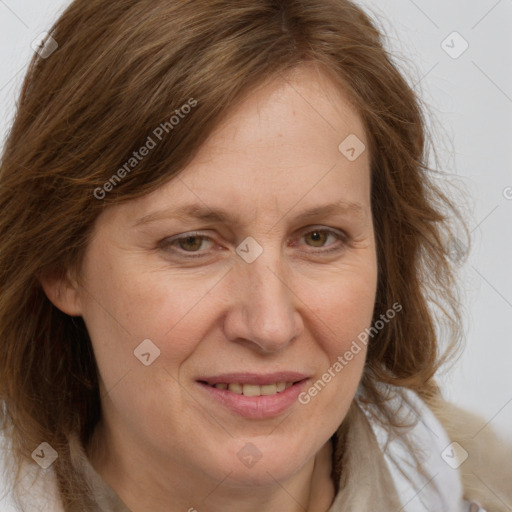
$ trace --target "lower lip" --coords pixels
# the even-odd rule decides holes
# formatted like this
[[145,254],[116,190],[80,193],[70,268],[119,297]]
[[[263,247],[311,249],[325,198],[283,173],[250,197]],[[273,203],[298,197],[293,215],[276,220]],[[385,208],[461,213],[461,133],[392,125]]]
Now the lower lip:
[[255,419],[262,419],[274,417],[280,414],[289,408],[298,401],[298,396],[306,385],[308,378],[298,382],[281,392],[273,395],[266,395],[251,397],[237,394],[227,390],[222,390],[199,382],[199,385],[208,393],[210,397],[216,400],[237,414],[246,418]]

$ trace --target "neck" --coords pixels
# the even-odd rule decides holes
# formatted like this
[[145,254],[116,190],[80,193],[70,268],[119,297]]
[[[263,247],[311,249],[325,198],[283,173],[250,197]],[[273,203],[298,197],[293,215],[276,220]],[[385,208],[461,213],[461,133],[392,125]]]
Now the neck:
[[[334,498],[335,490],[331,477],[332,465],[332,444],[329,440],[316,455],[303,466],[300,470],[285,481],[276,481],[270,485],[242,485],[231,480],[228,474],[220,483],[196,471],[190,471],[182,466],[174,467],[174,461],[165,460],[166,467],[157,466],[155,459],[144,460],[144,452],[121,450],[118,432],[115,437],[109,435],[104,425],[100,422],[87,449],[88,458],[92,466],[132,512],[151,510],[155,512],[169,512],[169,504],[172,503],[172,512],[178,511],[199,512],[206,510],[210,512],[225,512],[236,508],[237,512],[269,512],[277,510],[281,512],[327,512]],[[168,475],[178,475],[175,479]]]

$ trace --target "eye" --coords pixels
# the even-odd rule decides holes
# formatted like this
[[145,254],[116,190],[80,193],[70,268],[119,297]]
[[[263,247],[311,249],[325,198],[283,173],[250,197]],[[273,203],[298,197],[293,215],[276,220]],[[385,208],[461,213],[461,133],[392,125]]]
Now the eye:
[[[323,252],[329,252],[335,250],[339,250],[344,247],[346,240],[346,236],[344,233],[333,230],[332,229],[318,228],[309,231],[303,234],[301,238],[305,239],[308,246],[318,248],[329,247],[328,251],[320,251]],[[327,242],[331,241],[331,243]]]
[[331,234],[332,233],[329,233],[324,230],[317,230],[309,232],[305,236],[305,238],[311,240],[314,247],[322,247]]
[[[164,240],[159,244],[162,248],[171,252],[179,253],[187,257],[198,257],[203,255],[206,250],[212,247],[213,241],[207,236],[196,233],[189,233],[176,237]],[[197,254],[190,254],[192,253],[199,253]]]
[[205,237],[198,235],[192,235],[182,238],[178,239],[177,242],[180,248],[186,251],[196,252],[201,248],[205,240]]

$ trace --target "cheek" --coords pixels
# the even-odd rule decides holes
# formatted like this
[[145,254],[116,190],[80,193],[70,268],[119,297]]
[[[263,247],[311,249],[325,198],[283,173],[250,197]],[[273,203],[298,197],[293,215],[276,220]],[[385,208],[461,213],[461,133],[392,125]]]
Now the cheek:
[[314,314],[309,315],[311,323],[309,328],[317,345],[321,347],[325,357],[314,382],[301,396],[299,402],[320,414],[327,414],[334,425],[339,424],[347,412],[360,380],[365,363],[368,338],[366,334],[371,325],[376,294],[377,274],[375,259],[370,258],[363,264],[347,267],[313,286],[304,284],[304,301]]
[[120,258],[115,266],[106,263],[87,273],[88,279],[82,298],[82,312],[93,346],[100,373],[107,389],[113,385],[129,371],[137,370],[143,366],[133,352],[148,338],[160,351],[157,361],[166,365],[171,371],[191,354],[204,335],[203,330],[207,328],[211,308],[209,294],[215,283],[211,278],[193,279],[169,273],[151,271],[125,264]]
[[335,335],[335,339],[331,336],[333,343],[329,348],[329,353],[334,350],[338,353],[342,350],[346,350],[346,345],[354,339],[370,325],[373,314],[375,298],[375,287],[369,283],[368,286],[360,287],[345,283],[345,287],[336,293],[331,293],[330,297],[321,317],[330,330]]
[[363,264],[347,266],[337,272],[333,272],[324,276],[321,280],[306,282],[302,284],[303,301],[314,314],[309,316],[316,317],[316,324],[312,332],[327,332],[325,338],[329,344],[325,348],[331,355],[336,354],[345,349],[345,345],[348,343],[370,325],[372,319],[376,295],[377,281],[376,259],[370,257]]
[[364,288],[347,286],[343,291],[325,296],[324,307],[318,310],[317,321],[312,327],[317,347],[321,347],[323,355],[315,377],[299,395],[298,400],[307,417],[322,418],[324,435],[331,435],[339,427],[346,415],[357,391],[364,369],[367,351],[367,344],[361,341],[361,335],[371,324],[374,302],[374,287]]
[[[343,373],[343,377],[336,381],[358,379],[365,362],[367,344],[361,341],[364,334],[370,326],[372,317],[375,297],[372,289],[368,290],[354,289],[347,286],[343,292],[331,295],[325,298],[324,307],[318,311],[318,320],[312,328],[317,343],[322,346],[323,351],[328,360],[321,370],[325,372],[329,371],[330,375]],[[341,359],[343,368],[337,364]]]

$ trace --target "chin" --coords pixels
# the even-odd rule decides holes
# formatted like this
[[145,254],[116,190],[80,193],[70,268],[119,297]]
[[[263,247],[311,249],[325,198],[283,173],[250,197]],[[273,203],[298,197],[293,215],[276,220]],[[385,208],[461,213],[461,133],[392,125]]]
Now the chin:
[[276,480],[281,481],[285,480],[297,473],[308,461],[310,456],[314,456],[291,445],[286,446],[267,440],[267,442],[249,441],[245,443],[236,443],[236,448],[230,451],[228,458],[220,461],[219,472],[224,475],[228,475],[227,480],[232,484],[240,486],[258,486],[275,485]]

